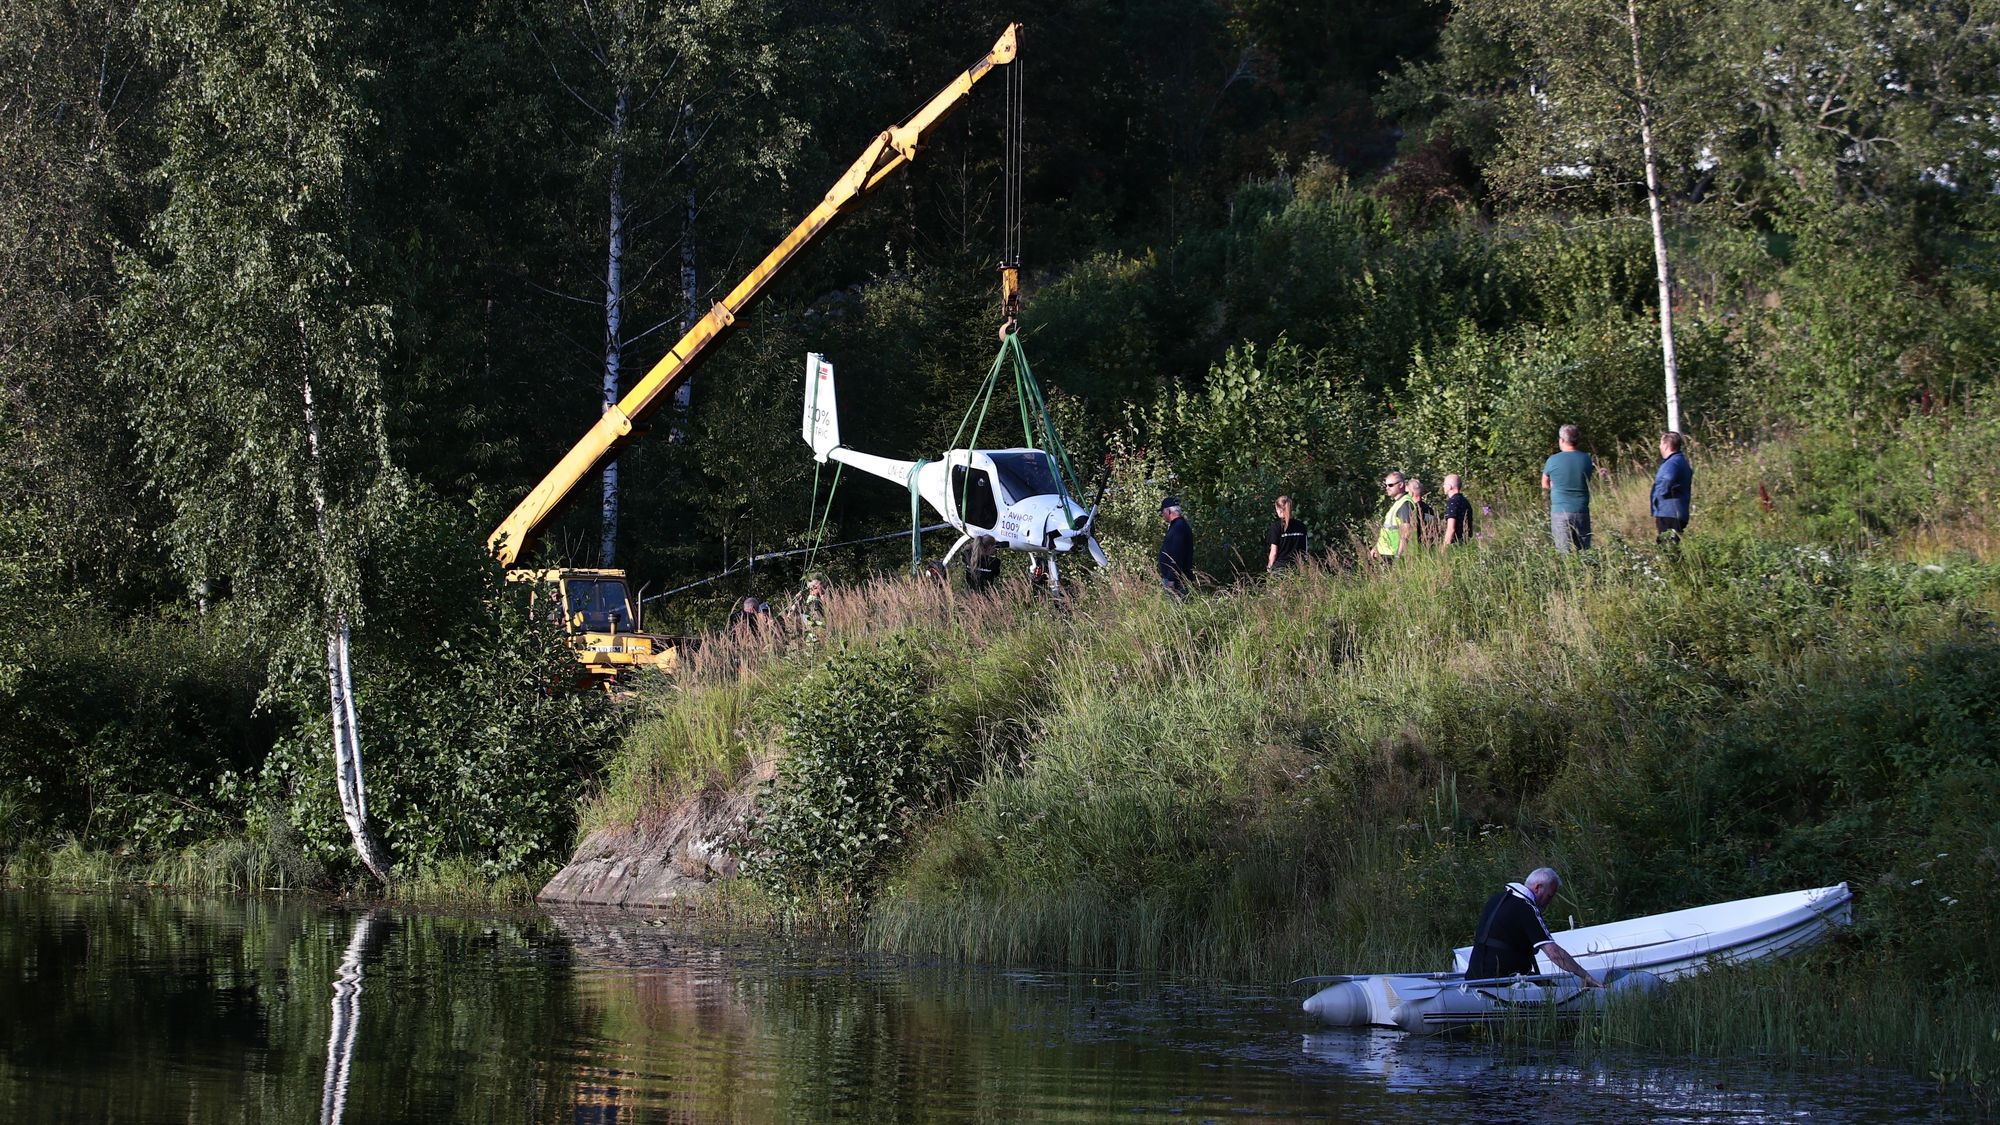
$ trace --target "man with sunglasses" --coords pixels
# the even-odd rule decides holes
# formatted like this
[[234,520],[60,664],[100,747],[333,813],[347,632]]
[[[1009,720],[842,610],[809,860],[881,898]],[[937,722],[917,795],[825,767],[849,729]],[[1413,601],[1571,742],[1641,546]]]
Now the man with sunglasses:
[[1415,503],[1406,495],[1404,475],[1393,470],[1384,478],[1383,487],[1389,501],[1375,542],[1371,549],[1371,556],[1390,564],[1407,551],[1415,549],[1417,545],[1415,523],[1418,517]]

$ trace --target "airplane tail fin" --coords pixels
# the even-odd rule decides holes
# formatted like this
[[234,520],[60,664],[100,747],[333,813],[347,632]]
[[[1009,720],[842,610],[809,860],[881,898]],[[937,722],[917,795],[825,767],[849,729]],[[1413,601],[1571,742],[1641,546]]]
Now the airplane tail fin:
[[817,460],[825,463],[830,452],[840,445],[833,365],[818,353],[809,353],[807,357],[802,437],[810,445]]

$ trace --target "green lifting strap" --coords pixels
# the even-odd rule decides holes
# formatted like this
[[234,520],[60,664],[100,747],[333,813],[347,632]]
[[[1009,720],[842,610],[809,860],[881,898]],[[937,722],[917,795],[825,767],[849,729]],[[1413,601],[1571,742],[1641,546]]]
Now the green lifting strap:
[[[1004,333],[999,351],[946,449],[976,448],[998,386],[1001,370],[1011,362],[1017,406],[1027,447],[1041,450],[1051,458],[1062,485],[1065,515],[1073,529],[1080,517],[1069,501],[1080,492],[1080,481],[1057,433],[1045,399],[1025,355],[1017,331]],[[914,468],[909,479],[912,508],[913,571],[921,567],[921,549],[915,529],[919,526],[919,496]],[[955,497],[958,510],[963,511],[964,499],[963,485]],[[919,461],[918,468],[931,462]]]
[[814,528],[814,517],[818,502],[817,489],[821,467],[816,464],[808,522],[808,532],[812,539],[804,569],[807,574],[811,572],[818,551],[824,543],[835,495],[845,463],[836,462],[836,467],[829,489],[825,511],[819,517],[816,532]]
[[[975,448],[989,408],[992,396],[997,387],[999,373],[1007,354],[1004,344],[1001,352],[997,355],[986,377],[964,416],[947,449]],[[965,496],[962,488],[956,497],[955,509],[963,513]],[[968,424],[972,427],[969,441],[962,445],[960,440],[965,437]],[[951,482],[947,480],[947,491],[951,489]]]
[[911,511],[911,527],[912,575],[919,573],[922,567],[922,533],[920,513],[920,495],[918,481],[920,470],[931,462],[920,458],[912,467],[907,477],[906,483],[909,491]]
[[1054,462],[1064,486],[1064,502],[1065,514],[1073,528],[1076,524],[1076,515],[1068,501],[1080,491],[1081,484],[1048,411],[1046,401],[1034,376],[1016,332],[1009,332],[1003,338],[1000,358],[1012,357],[1014,364],[1017,396],[1028,446],[1044,450]]

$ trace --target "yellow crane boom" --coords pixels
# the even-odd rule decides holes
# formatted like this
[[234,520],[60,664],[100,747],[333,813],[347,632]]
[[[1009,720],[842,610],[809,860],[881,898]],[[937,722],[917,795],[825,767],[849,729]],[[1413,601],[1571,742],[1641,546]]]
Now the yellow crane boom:
[[674,388],[711,346],[731,329],[737,318],[800,251],[902,165],[915,159],[928,133],[993,69],[1013,63],[1017,55],[1019,24],[1009,24],[989,52],[956,77],[905,122],[879,133],[826,195],[763,260],[674,345],[657,364],[591,427],[488,537],[488,547],[504,565],[513,565],[549,518],[584,478],[593,472],[632,435],[634,429],[670,398]]

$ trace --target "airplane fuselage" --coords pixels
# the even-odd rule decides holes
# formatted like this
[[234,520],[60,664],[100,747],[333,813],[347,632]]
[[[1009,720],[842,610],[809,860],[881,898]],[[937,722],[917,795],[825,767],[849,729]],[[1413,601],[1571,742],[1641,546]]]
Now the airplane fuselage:
[[1053,557],[1083,547],[1101,563],[1103,554],[1090,536],[1091,513],[1070,494],[1050,453],[1031,447],[950,450],[937,460],[904,460],[863,453],[840,444],[832,366],[816,354],[809,357],[801,435],[820,461],[833,461],[897,484],[917,496],[962,534],[945,561],[977,537],[990,536],[1000,548],[1049,555],[1053,582]]

